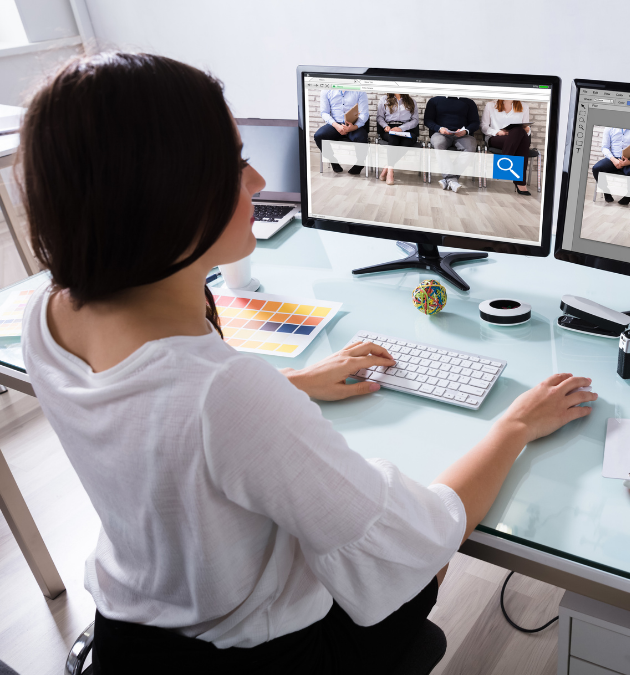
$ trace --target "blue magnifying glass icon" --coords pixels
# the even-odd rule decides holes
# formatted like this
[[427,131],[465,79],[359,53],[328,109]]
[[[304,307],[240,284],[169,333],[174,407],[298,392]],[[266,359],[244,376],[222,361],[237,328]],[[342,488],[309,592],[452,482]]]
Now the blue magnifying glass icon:
[[[513,161],[506,157],[503,157],[497,161],[497,167],[504,171],[510,171],[518,180],[520,177],[513,169]],[[502,166],[501,163],[505,161],[507,164],[507,166]]]

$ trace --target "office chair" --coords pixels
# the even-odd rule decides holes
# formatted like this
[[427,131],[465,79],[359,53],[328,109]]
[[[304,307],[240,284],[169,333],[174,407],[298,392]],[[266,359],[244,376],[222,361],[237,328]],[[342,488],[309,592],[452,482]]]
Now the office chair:
[[[436,625],[427,619],[422,626],[414,643],[409,650],[404,660],[391,675],[429,675],[444,656],[447,644],[446,637],[442,630]],[[94,622],[86,628],[75,642],[68,656],[63,675],[91,675],[92,671],[91,664],[83,671],[83,665],[92,647],[94,632]],[[0,662],[0,675],[18,675],[17,673]]]
[[0,663],[0,675],[18,675],[18,673],[1,660]]

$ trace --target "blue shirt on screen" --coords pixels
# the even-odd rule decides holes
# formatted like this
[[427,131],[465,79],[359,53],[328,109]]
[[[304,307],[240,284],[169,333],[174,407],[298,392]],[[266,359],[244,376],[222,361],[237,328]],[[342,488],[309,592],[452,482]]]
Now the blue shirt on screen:
[[606,127],[604,131],[602,142],[602,152],[609,160],[612,157],[621,158],[623,150],[630,145],[630,130],[628,129],[614,128]]
[[321,111],[321,115],[326,123],[330,124],[334,121],[342,125],[345,121],[344,114],[358,103],[359,113],[359,117],[355,123],[358,127],[362,127],[367,121],[369,116],[369,110],[367,94],[363,92],[351,90],[330,90],[322,91],[320,97]]

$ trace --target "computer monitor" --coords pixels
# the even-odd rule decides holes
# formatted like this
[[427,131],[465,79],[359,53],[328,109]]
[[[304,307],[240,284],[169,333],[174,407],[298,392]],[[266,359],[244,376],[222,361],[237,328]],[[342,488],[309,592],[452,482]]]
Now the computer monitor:
[[576,79],[572,84],[555,247],[555,257],[561,260],[622,274],[630,275],[630,160],[624,158],[624,154],[630,156],[630,98],[630,84]]
[[[356,274],[411,267],[433,270],[464,291],[470,288],[451,268],[452,262],[487,257],[487,253],[460,253],[441,255],[437,246],[538,256],[549,255],[552,222],[560,79],[552,76],[309,66],[297,68],[299,113],[302,210],[302,223],[308,227],[415,243],[418,250],[402,260],[352,271]],[[516,194],[514,182],[529,178],[529,195]],[[387,165],[393,167],[393,184],[384,170]],[[354,122],[351,127],[339,126],[345,121]],[[398,113],[405,120],[392,120]]]
[[297,120],[246,118],[238,118],[236,121],[243,144],[242,156],[247,158],[260,174],[265,178],[266,184],[265,190],[255,195],[257,200],[300,203],[300,186],[298,124]]

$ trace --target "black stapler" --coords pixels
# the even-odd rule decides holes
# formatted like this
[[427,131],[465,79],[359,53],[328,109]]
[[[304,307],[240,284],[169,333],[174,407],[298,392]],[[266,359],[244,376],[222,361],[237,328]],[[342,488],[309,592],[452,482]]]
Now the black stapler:
[[558,318],[558,326],[565,329],[597,336],[611,338],[619,338],[621,332],[630,327],[630,312],[618,312],[602,305],[582,297],[570,295],[564,295],[561,299],[560,307],[564,314]]

